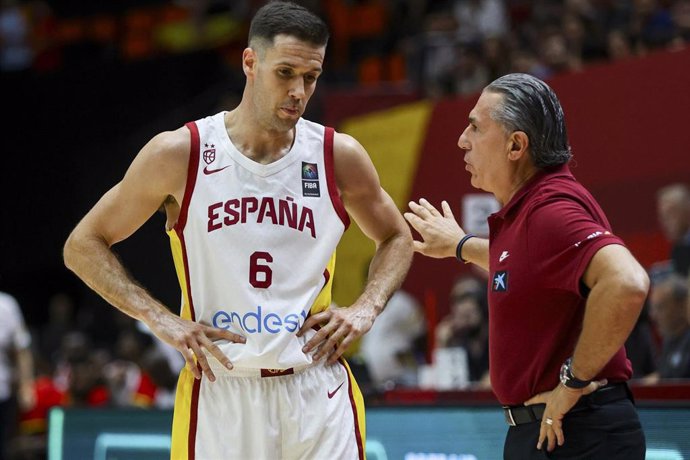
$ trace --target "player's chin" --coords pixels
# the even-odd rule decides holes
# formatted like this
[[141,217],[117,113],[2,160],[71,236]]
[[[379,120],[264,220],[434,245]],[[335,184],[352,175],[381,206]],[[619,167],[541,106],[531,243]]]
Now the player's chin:
[[295,118],[289,117],[282,118],[284,117],[278,117],[276,121],[276,125],[282,129],[286,130],[290,130],[294,128],[296,125],[299,119],[299,117]]

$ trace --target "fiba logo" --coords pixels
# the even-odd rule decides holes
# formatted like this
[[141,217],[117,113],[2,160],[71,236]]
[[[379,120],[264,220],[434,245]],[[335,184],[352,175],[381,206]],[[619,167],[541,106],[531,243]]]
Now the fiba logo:
[[318,180],[318,173],[317,164],[313,163],[302,162],[302,180]]
[[202,155],[204,160],[206,164],[210,164],[214,161],[216,156],[215,151],[215,145],[211,144],[209,149],[209,144],[204,144],[205,149],[207,150],[204,150]]
[[308,197],[320,197],[318,166],[316,163],[302,162],[302,167],[301,171],[302,181],[303,196]]

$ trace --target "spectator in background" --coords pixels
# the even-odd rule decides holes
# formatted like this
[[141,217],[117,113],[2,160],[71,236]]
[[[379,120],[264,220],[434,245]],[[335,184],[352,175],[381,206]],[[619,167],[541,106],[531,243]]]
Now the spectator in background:
[[[142,374],[147,376],[153,386],[153,390],[151,406],[158,409],[172,409],[174,405],[176,387],[178,374],[171,369],[167,357],[161,352],[153,347],[151,347],[146,352],[141,360]],[[144,395],[144,381],[142,378],[142,384],[139,391],[140,394]]]
[[660,189],[657,194],[657,209],[659,222],[666,237],[672,244],[670,259],[671,267],[674,271],[683,276],[688,276],[690,265],[690,189],[687,185],[680,183],[675,183]]
[[630,335],[626,341],[625,346],[627,357],[631,361],[633,369],[633,374],[632,378],[644,383],[650,383],[655,380],[656,370],[656,346],[651,327],[649,315],[649,303],[647,301]]
[[456,48],[455,71],[453,80],[454,93],[461,95],[468,95],[480,92],[489,81],[488,76],[488,70],[477,47],[473,46],[460,46]]
[[74,321],[75,315],[75,308],[73,299],[66,293],[61,292],[51,296],[48,305],[48,321],[41,330],[40,335],[40,353],[54,363],[57,358],[56,354],[59,350],[63,337],[76,329],[76,325]]
[[2,0],[0,8],[0,69],[4,72],[20,71],[28,69],[31,65],[33,57],[33,51],[29,40],[30,30],[24,11],[17,0]]
[[467,358],[469,381],[477,383],[482,388],[490,387],[489,377],[488,324],[485,288],[484,292],[471,286],[464,278],[460,278],[455,283],[451,292],[449,313],[444,319],[440,321],[436,329],[436,348],[462,348],[466,352]]
[[[25,325],[19,305],[15,299],[8,294],[0,292],[0,460],[7,457],[7,441],[17,425],[16,412],[16,404],[22,410],[29,410],[34,404],[33,373],[33,360],[30,349],[31,337]],[[16,395],[13,394],[13,382],[16,376],[18,390]],[[16,363],[16,370],[13,366],[12,362]]]
[[501,76],[509,72],[510,68],[510,56],[508,47],[505,41],[499,38],[493,37],[485,40],[482,45],[482,56],[486,66],[486,70],[488,73],[488,81],[492,81]]
[[629,24],[629,30],[636,43],[638,54],[644,54],[650,49],[662,47],[668,45],[674,37],[675,33],[675,29],[671,13],[662,3],[655,0],[634,0],[632,3],[633,6]]
[[686,43],[690,43],[690,0],[681,0],[674,2],[672,8],[672,15],[676,30],[676,37]]
[[612,61],[626,59],[632,56],[632,52],[629,39],[625,33],[625,32],[619,29],[614,29],[609,32],[607,38],[607,52],[608,56]]
[[504,37],[508,32],[510,27],[503,0],[455,0],[452,11],[457,23],[456,33],[458,40],[462,43],[472,43],[480,42],[484,39],[492,37]]
[[58,356],[53,382],[56,390],[63,394],[67,405],[82,407],[94,407],[109,404],[110,400],[110,394],[104,380],[102,370],[108,360],[108,353],[93,350],[93,344],[87,335],[82,332],[72,332],[64,335]]
[[657,378],[651,380],[651,384],[659,379],[682,378],[690,378],[690,309],[688,305],[688,282],[676,274],[671,274],[665,279],[660,281],[653,286],[651,297],[651,315],[656,324],[663,341],[658,365]]
[[414,346],[415,342],[425,331],[425,321],[422,309],[417,300],[403,290],[398,290],[391,297],[381,315],[381,320],[376,322],[370,331],[362,339],[360,353],[366,364],[367,370],[373,384],[379,388],[391,385],[412,386],[416,385],[417,359],[417,354]]
[[513,52],[511,56],[511,72],[529,74],[543,79],[549,77],[551,73],[550,69],[543,64],[535,55],[533,52],[523,49],[522,50],[518,49]]
[[582,66],[582,62],[580,56],[573,53],[568,47],[566,39],[559,30],[554,29],[545,33],[541,41],[540,52],[542,62],[546,65],[552,75],[557,73],[581,70]]
[[104,367],[103,373],[112,397],[112,403],[117,406],[124,407],[136,406],[141,407],[149,407],[152,403],[154,390],[149,378],[143,373],[141,363],[146,347],[142,335],[133,328],[121,330],[116,344],[114,359],[107,363]]

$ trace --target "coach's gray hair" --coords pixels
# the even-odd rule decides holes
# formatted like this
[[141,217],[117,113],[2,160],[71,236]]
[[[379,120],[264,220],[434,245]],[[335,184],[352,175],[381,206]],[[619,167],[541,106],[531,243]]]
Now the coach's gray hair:
[[501,124],[508,132],[519,131],[525,132],[529,140],[530,152],[535,165],[539,168],[544,168],[568,163],[572,157],[566,129],[564,113],[557,97],[551,88],[545,83],[537,78],[527,74],[515,73],[500,77],[487,86],[485,90],[503,95],[503,101],[492,110],[490,115],[493,120]]

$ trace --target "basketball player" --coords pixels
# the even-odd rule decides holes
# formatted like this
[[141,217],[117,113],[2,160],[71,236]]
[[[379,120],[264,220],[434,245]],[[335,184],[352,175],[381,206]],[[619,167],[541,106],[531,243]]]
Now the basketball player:
[[[146,323],[158,337],[177,348],[187,361],[178,381],[173,428],[172,455],[173,459],[364,458],[364,418],[362,397],[342,355],[352,342],[368,331],[390,296],[401,283],[411,263],[412,241],[408,228],[388,194],[381,187],[375,170],[364,148],[353,138],[301,118],[322,71],[328,32],[324,23],[304,8],[290,3],[274,2],[260,8],[252,21],[241,63],[247,80],[240,106],[155,136],[139,153],[120,183],[107,192],[71,233],[64,250],[65,264],[103,297],[125,313]],[[184,300],[178,317],[132,280],[109,247],[135,232],[162,204],[166,208],[167,226]],[[363,294],[348,308],[329,308],[337,245],[351,216],[377,246]]]

